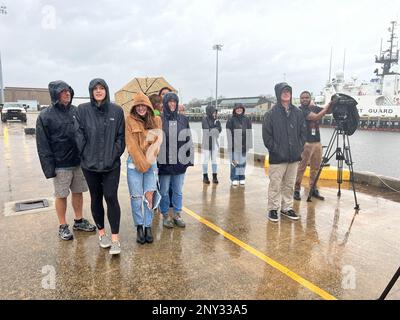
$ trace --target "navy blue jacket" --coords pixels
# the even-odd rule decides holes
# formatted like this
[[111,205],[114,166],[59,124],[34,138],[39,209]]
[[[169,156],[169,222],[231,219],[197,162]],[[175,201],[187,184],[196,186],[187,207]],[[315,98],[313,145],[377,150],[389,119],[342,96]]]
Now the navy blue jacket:
[[[245,115],[245,107],[242,105],[238,105],[233,108],[232,116],[230,116],[226,124],[227,135],[228,149],[228,153],[239,153],[246,154],[253,145],[253,138],[252,123],[250,118]],[[243,113],[239,115],[234,111],[239,108],[243,108]]]
[[[179,101],[178,96],[174,93],[170,92],[165,95],[163,99],[162,128],[164,135],[163,141],[160,150],[157,161],[158,163],[159,175],[176,175],[185,173],[188,167],[194,165],[194,149],[190,129],[189,122],[187,117],[178,113],[178,107]],[[176,110],[172,112],[169,108],[168,101],[175,100],[177,104]]]

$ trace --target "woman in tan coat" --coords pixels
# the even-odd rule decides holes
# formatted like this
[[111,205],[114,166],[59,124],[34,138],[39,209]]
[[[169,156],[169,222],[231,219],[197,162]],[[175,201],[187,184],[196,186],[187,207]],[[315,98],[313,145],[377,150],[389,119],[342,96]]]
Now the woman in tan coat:
[[125,135],[126,144],[129,154],[127,161],[127,177],[130,194],[132,213],[135,226],[137,229],[137,242],[141,244],[153,242],[153,238],[151,228],[154,212],[153,210],[158,206],[161,197],[157,189],[158,174],[157,163],[157,156],[159,152],[163,134],[161,118],[154,115],[152,104],[147,96],[142,93],[138,93],[134,98],[134,102],[129,114],[126,118]]

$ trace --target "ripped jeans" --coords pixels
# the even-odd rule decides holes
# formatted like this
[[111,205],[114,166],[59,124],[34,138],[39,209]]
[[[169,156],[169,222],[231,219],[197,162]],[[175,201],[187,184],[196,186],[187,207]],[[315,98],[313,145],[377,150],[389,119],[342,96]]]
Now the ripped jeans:
[[[137,171],[130,155],[127,160],[127,178],[131,202],[132,214],[135,226],[142,225],[145,227],[151,227],[154,214],[154,210],[158,205],[161,197],[157,189],[158,170],[157,163],[152,164],[148,171],[144,173]],[[153,202],[150,206],[145,196],[148,191],[154,191],[153,196]]]

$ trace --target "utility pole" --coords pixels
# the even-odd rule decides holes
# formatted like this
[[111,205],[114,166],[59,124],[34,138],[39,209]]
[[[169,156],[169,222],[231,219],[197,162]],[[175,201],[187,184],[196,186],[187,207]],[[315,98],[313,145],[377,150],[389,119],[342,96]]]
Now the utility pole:
[[216,50],[216,88],[215,108],[219,107],[218,106],[218,52],[222,50],[223,45],[219,44],[217,44],[213,46],[213,50]]
[[[5,101],[4,93],[3,80],[2,66],[1,55],[1,51],[0,54],[0,104],[3,105]],[[0,15],[6,15],[7,13],[7,7],[5,6],[0,6]]]
[[331,82],[331,78],[332,64],[332,59],[333,47],[331,47],[330,58],[329,73],[329,77],[328,81],[329,83]]
[[0,54],[0,104],[3,105],[5,101],[4,93],[3,80],[2,66],[1,55],[1,51]]

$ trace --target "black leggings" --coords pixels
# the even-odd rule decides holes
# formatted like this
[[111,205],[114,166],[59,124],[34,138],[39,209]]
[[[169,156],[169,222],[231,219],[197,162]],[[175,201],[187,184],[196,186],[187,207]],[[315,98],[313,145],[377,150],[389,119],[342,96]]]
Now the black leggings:
[[91,209],[93,217],[98,229],[104,229],[104,216],[103,195],[107,205],[107,214],[111,229],[112,234],[118,234],[119,232],[120,220],[121,212],[118,200],[118,189],[120,177],[120,167],[119,167],[109,172],[99,172],[89,171],[82,168],[85,177],[88,185],[91,197]]

